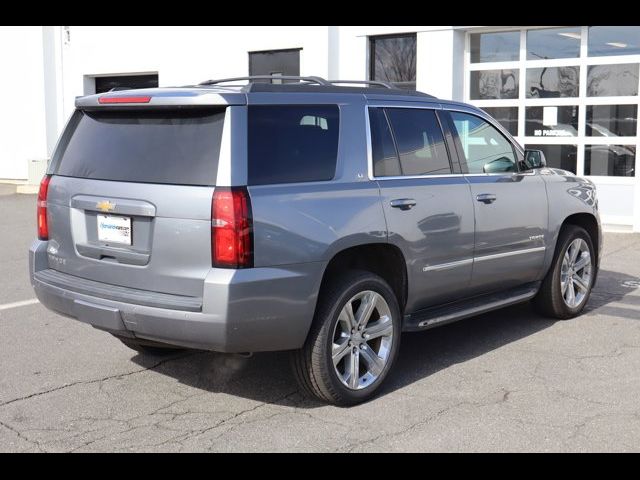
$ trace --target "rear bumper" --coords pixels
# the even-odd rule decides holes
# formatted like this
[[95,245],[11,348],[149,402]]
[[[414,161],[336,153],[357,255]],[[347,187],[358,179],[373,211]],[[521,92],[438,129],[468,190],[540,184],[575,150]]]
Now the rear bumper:
[[304,342],[312,320],[324,266],[323,262],[289,265],[276,268],[257,268],[240,270],[212,269],[204,281],[201,307],[197,308],[199,299],[190,302],[183,297],[150,292],[146,300],[141,297],[142,291],[93,282],[77,277],[50,270],[46,252],[47,242],[35,241],[30,250],[30,271],[31,283],[40,302],[52,310],[117,335],[132,338],[139,338],[186,347],[224,352],[248,352],[298,349]]

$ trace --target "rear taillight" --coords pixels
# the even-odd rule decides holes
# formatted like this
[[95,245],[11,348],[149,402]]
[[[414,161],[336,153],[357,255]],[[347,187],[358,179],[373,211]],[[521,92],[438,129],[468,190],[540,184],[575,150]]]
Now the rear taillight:
[[216,187],[213,194],[211,212],[211,241],[212,263],[213,267],[232,268],[248,268],[253,266],[253,251],[251,205],[247,189],[243,187]]
[[48,189],[51,177],[50,175],[45,175],[42,179],[40,185],[37,200],[37,224],[38,238],[41,240],[48,240],[49,235],[47,217],[47,201]]

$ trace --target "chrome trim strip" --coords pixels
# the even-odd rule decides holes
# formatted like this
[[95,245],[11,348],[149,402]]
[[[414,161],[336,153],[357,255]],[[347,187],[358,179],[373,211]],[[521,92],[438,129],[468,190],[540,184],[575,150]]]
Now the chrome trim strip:
[[538,252],[545,251],[547,247],[541,246],[543,247],[537,247],[506,252],[502,253],[487,255],[475,257],[475,261],[479,261],[492,260],[511,256]]
[[473,263],[473,258],[470,258],[457,261],[441,264],[427,266],[423,267],[423,272],[435,271],[439,271],[454,268],[465,265]]

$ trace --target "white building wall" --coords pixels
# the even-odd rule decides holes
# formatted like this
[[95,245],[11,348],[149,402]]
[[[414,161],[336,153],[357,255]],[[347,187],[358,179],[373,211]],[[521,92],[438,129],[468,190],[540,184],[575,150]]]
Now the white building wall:
[[43,29],[38,26],[29,26],[25,27],[0,27],[0,63],[2,70],[0,77],[0,90],[2,94],[2,109],[3,113],[0,117],[0,179],[26,179],[28,174],[28,161],[43,159],[47,156],[46,141],[43,48]]

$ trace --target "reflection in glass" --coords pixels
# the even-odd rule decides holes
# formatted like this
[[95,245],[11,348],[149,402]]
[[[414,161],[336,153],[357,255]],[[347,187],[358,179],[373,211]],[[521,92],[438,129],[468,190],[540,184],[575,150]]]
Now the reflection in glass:
[[519,77],[519,70],[487,70],[483,71],[471,71],[470,81],[471,99],[514,99],[518,98]]
[[416,86],[416,33],[407,35],[376,37],[371,37],[370,42],[370,56],[371,60],[370,71],[370,78],[373,80],[378,80],[390,82],[400,88],[411,90],[415,90]]
[[623,55],[640,54],[640,26],[590,26],[588,30],[588,56],[602,56]]
[[578,96],[579,84],[579,75],[580,67],[576,66],[568,66],[566,67],[555,67],[527,69],[526,78],[527,85],[526,94],[527,98],[546,98],[569,97],[574,97]]
[[482,109],[500,123],[511,135],[516,136],[518,135],[518,107],[486,107]]
[[585,175],[618,176],[622,176],[631,177],[635,176],[635,161],[636,147],[633,145],[589,145],[585,147]]
[[637,131],[637,117],[638,105],[594,105],[592,106],[587,106],[586,117],[586,136],[605,136],[609,137],[624,136],[635,136]]
[[587,84],[587,95],[592,97],[599,96],[636,96],[638,92],[639,64],[619,64],[615,65],[596,65],[588,67]]
[[541,145],[527,144],[524,149],[541,150],[544,152],[547,166],[551,168],[558,168],[570,171],[576,174],[577,154],[577,145]]
[[481,33],[470,35],[471,63],[508,61],[519,60],[520,38],[520,31],[513,31],[511,32]]
[[525,113],[526,117],[525,126],[525,136],[548,137],[573,137],[577,136],[578,122],[578,106],[543,106],[539,107],[527,107]]
[[562,58],[574,58],[579,56],[580,52],[581,27],[566,27],[562,28],[557,28],[538,30],[531,30],[527,31],[527,59],[532,60]]

